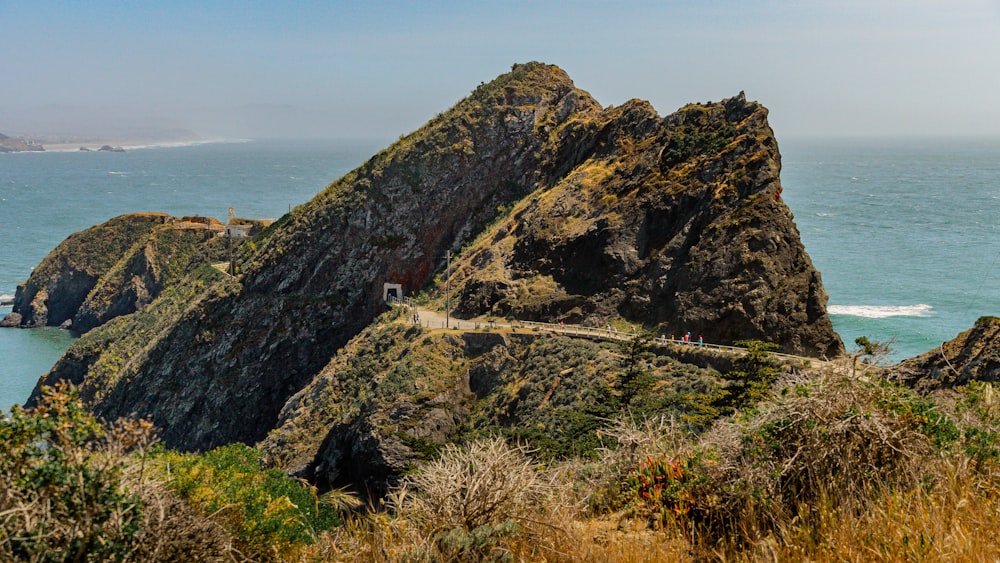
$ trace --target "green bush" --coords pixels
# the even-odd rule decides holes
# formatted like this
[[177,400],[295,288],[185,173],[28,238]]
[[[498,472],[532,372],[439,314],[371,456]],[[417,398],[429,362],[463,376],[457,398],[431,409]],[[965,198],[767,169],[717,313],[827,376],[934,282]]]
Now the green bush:
[[706,509],[703,505],[712,496],[705,490],[709,482],[700,455],[687,454],[679,456],[649,456],[635,468],[630,471],[623,481],[623,497],[632,503],[633,509],[659,525],[664,525],[677,519],[686,517],[690,512]]
[[173,478],[171,486],[184,498],[212,513],[218,512],[223,522],[238,539],[246,554],[256,558],[274,560],[293,557],[305,546],[315,542],[320,531],[332,529],[341,522],[336,510],[326,503],[320,502],[315,489],[286,475],[277,469],[264,469],[261,452],[243,444],[237,443],[220,447],[201,455],[164,451],[159,452],[156,457]]
[[143,515],[138,497],[122,489],[121,480],[125,460],[102,451],[103,428],[83,407],[75,390],[62,383],[53,388],[43,387],[39,405],[30,411],[15,406],[0,423],[0,559],[7,561],[124,561],[136,547]]

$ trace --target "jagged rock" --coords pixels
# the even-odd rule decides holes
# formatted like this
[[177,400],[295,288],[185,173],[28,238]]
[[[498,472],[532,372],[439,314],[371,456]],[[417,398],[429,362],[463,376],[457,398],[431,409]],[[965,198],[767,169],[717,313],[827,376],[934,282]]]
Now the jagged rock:
[[827,294],[801,242],[790,212],[780,198],[780,156],[763,107],[741,95],[715,104],[692,104],[663,119],[645,102],[632,101],[583,123],[569,125],[560,132],[560,147],[582,159],[552,189],[518,207],[455,264],[452,285],[458,295],[456,313],[470,317],[487,314],[537,321],[562,321],[600,326],[617,316],[655,328],[662,334],[703,333],[708,341],[727,344],[748,338],[778,343],[784,352],[833,358],[844,351],[826,312]]
[[908,359],[893,367],[889,371],[891,377],[921,392],[926,392],[936,389],[949,388],[964,384],[974,380],[992,382],[1000,381],[1000,319],[993,317],[980,317],[972,328],[961,333],[952,340],[944,343],[939,347],[916,357]]
[[28,280],[16,289],[13,312],[19,314],[18,325],[26,327],[49,326],[71,327],[78,332],[86,332],[116,317],[134,312],[152,301],[169,285],[175,282],[192,268],[192,263],[207,263],[224,259],[225,243],[211,230],[187,227],[185,223],[163,213],[138,213],[116,217],[102,224],[72,235],[51,252],[32,273]]

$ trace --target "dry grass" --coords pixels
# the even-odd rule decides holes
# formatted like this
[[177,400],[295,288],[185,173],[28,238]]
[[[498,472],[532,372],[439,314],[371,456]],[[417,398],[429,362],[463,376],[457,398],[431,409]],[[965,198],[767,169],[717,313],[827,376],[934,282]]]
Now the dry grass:
[[[670,419],[619,420],[602,433],[607,445],[600,462],[568,461],[544,468],[531,460],[531,452],[495,439],[445,451],[439,460],[422,467],[391,495],[385,509],[357,515],[312,547],[305,558],[320,561],[689,561],[996,561],[1000,556],[1000,544],[994,531],[1000,526],[1000,482],[996,459],[973,449],[963,433],[969,427],[996,437],[997,415],[991,388],[981,386],[947,406],[883,381],[815,374],[779,382],[773,398],[720,424],[701,437],[689,436]],[[640,468],[659,458],[679,462],[686,479],[665,483],[659,511],[629,487]]]

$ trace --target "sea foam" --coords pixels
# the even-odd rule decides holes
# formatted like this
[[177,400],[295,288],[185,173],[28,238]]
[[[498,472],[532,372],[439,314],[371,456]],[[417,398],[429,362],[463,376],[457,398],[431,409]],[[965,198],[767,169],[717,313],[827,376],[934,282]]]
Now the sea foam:
[[910,317],[927,317],[933,315],[933,306],[925,304],[914,304],[916,305],[893,306],[855,305],[832,305],[828,306],[828,313],[832,315],[840,315],[867,318]]

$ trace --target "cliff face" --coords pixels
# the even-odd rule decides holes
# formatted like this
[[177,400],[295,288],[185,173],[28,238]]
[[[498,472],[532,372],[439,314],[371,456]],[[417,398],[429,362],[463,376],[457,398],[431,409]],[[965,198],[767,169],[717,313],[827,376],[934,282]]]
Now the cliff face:
[[981,317],[971,329],[963,332],[951,341],[945,342],[938,348],[916,357],[908,359],[889,369],[891,376],[905,384],[923,392],[943,388],[950,388],[976,380],[991,382],[1000,381],[1000,319],[993,317]]
[[120,216],[94,227],[70,236],[47,256],[33,271],[29,279],[16,290],[13,311],[6,321],[7,325],[27,327],[44,326],[59,326],[72,320],[83,303],[102,277],[112,269],[137,241],[148,236],[155,228],[166,223],[169,217],[165,214],[147,213]]
[[[188,277],[139,312],[116,319],[91,332],[56,365],[46,380],[68,379],[83,382],[93,410],[108,418],[131,414],[152,417],[170,446],[198,450],[234,441],[258,442],[276,425],[285,401],[314,382],[332,357],[380,313],[383,282],[401,283],[407,293],[424,287],[443,266],[446,251],[467,247],[456,258],[460,311],[469,314],[491,311],[535,318],[556,317],[600,324],[615,316],[663,329],[700,331],[719,340],[763,337],[807,354],[834,354],[843,349],[825,313],[825,292],[799,241],[790,213],[780,200],[778,152],[763,107],[739,97],[717,104],[691,106],[663,119],[642,101],[604,110],[557,68],[532,62],[477,88],[472,95],[373,158],[264,231],[241,251],[239,281],[205,270]],[[441,398],[444,418],[461,416],[464,387],[458,382]],[[333,448],[324,466],[345,466]],[[321,408],[343,409],[333,398]],[[344,438],[335,432],[326,434],[331,444]]]
[[646,103],[637,101],[606,111],[592,121],[562,130],[559,142],[564,151],[587,156],[549,191],[536,194],[514,209],[510,217],[486,234],[455,267],[459,314],[474,316],[486,313],[532,320],[561,320],[598,326],[618,316],[656,329],[662,334],[702,334],[709,342],[728,343],[746,338],[777,342],[786,353],[835,357],[844,351],[826,312],[827,294],[803,247],[789,211],[780,198],[780,156],[763,107],[741,96],[718,103],[688,106],[663,119]]
[[[471,237],[495,216],[497,208],[517,201],[554,175],[545,163],[549,132],[568,120],[599,111],[599,106],[558,68],[535,64],[517,66],[511,73],[480,87],[468,98],[330,186],[309,203],[294,210],[262,234],[245,257],[241,288],[207,296],[120,370],[97,395],[93,409],[106,418],[134,412],[152,417],[170,445],[186,448],[207,448],[236,440],[256,442],[272,427],[285,400],[315,376],[337,350],[381,312],[382,282],[399,281],[409,291],[422,286],[443,261],[445,252]],[[64,361],[54,367],[48,379],[87,377],[79,371],[100,361],[77,354],[72,365]]]
[[12,313],[3,322],[4,326],[34,327],[39,326],[63,326],[84,333],[118,316],[129,314],[149,304],[168,286],[176,282],[191,269],[192,265],[221,260],[224,255],[224,243],[208,231],[178,227],[179,220],[163,213],[140,213],[120,216],[69,237],[48,255],[17,290]]

